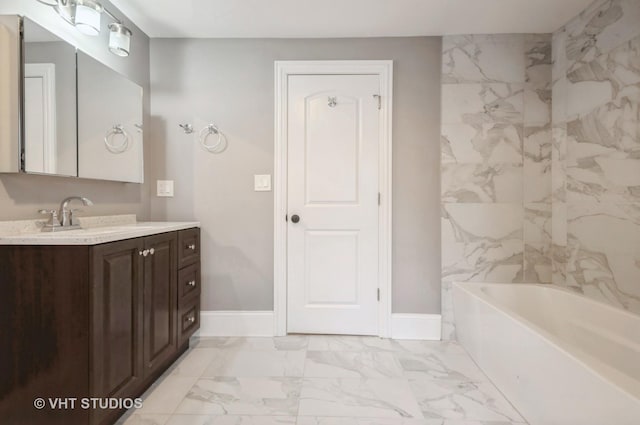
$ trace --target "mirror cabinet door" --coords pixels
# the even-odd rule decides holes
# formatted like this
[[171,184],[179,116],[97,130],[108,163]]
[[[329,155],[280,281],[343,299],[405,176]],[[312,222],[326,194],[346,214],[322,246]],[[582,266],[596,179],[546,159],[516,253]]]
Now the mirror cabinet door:
[[78,66],[78,133],[79,177],[106,180],[139,183],[143,183],[143,139],[142,135],[143,113],[143,89],[123,76],[78,50],[77,56]]
[[24,160],[23,171],[29,173],[77,176],[76,73],[76,52],[75,48],[25,17],[24,22],[23,51],[24,63],[23,73],[24,79],[23,97],[24,101],[24,133],[23,142]]
[[16,173],[20,171],[20,115],[20,84],[21,72],[20,47],[21,43],[20,34],[20,16],[0,15],[0,173]]

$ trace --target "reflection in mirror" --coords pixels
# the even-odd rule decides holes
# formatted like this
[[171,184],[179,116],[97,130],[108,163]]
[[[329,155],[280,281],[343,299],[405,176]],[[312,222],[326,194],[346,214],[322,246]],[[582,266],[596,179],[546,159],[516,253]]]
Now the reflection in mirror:
[[143,112],[143,88],[82,52],[78,52],[78,125],[79,177],[138,183],[143,183],[143,139],[142,134]]
[[25,156],[24,171],[31,173],[52,174],[68,176],[77,176],[76,94],[76,61],[75,48],[28,19],[24,19],[24,152]]

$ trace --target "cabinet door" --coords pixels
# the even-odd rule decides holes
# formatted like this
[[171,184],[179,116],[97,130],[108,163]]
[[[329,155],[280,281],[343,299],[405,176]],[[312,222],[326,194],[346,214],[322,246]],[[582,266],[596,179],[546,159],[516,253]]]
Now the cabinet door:
[[[140,388],[144,374],[142,350],[143,344],[143,255],[142,257],[143,239],[132,239],[95,246],[92,250],[92,284],[91,307],[92,316],[91,359],[92,370],[90,382],[93,397],[110,397],[117,398],[134,396]],[[93,424],[106,422],[107,410],[93,410],[92,417]]]
[[145,250],[149,252],[145,259],[144,298],[144,354],[145,376],[151,375],[164,363],[174,355],[177,349],[177,234],[173,232],[145,238]]

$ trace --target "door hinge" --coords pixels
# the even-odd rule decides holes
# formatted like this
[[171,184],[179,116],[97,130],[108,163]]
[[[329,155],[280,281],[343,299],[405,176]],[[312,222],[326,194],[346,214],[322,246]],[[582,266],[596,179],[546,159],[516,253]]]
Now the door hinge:
[[378,288],[377,291],[377,300],[379,303],[380,299],[380,288]]
[[379,191],[378,196],[378,204],[380,207],[381,203],[381,194]]
[[378,106],[378,110],[381,110],[381,95],[377,94],[374,94],[373,97],[377,100]]

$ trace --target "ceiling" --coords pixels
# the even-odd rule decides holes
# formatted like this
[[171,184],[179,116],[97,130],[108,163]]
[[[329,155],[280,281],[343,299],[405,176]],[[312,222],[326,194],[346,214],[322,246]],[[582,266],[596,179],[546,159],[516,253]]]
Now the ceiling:
[[592,0],[112,0],[110,1],[151,37],[178,37],[199,38],[234,37],[277,38],[302,37],[326,38],[337,37],[411,36],[432,35],[500,33],[547,33],[558,29],[590,4]]

